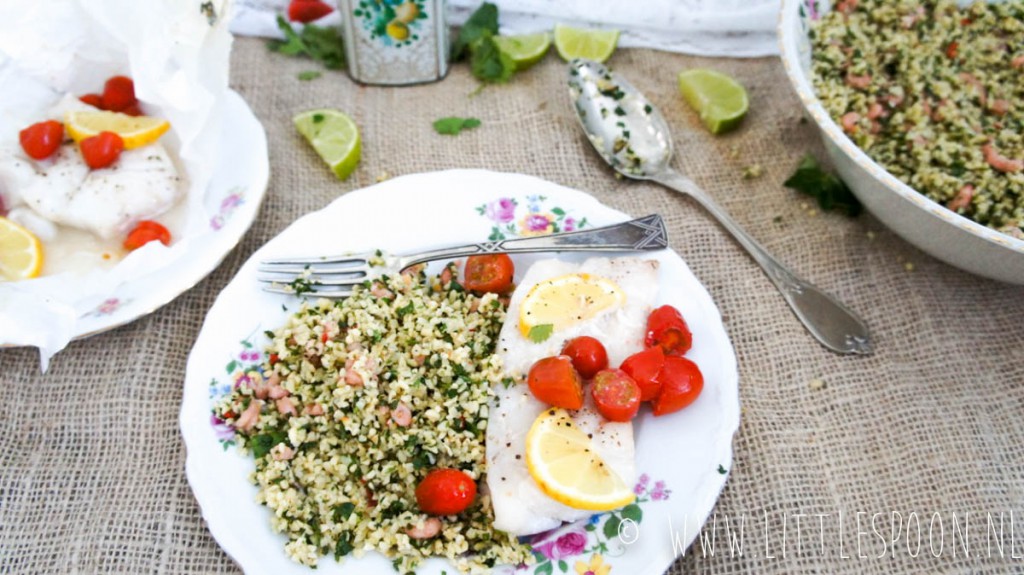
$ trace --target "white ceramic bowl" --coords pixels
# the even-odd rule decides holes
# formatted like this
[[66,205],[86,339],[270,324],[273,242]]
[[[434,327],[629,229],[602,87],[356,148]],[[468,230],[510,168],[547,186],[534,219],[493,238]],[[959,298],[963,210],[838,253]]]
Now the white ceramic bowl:
[[[874,161],[849,138],[829,115],[815,95],[810,78],[811,49],[808,33],[812,18],[828,12],[830,0],[784,0],[778,30],[782,59],[787,74],[805,107],[822,132],[827,152],[840,175],[867,210],[904,239],[944,262],[975,274],[1024,286],[1024,241],[988,228],[960,215],[929,199],[895,177]],[[813,10],[807,5],[812,2],[815,6]]]

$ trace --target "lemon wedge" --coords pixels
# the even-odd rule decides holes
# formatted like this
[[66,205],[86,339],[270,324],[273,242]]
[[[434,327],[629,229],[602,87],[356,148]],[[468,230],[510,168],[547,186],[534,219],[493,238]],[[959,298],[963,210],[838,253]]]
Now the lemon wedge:
[[132,149],[153,143],[163,135],[170,127],[170,123],[163,119],[145,116],[132,116],[116,112],[104,111],[79,110],[67,112],[65,116],[65,125],[69,134],[75,142],[80,142],[87,138],[95,136],[104,131],[116,133],[122,138],[126,149]]
[[40,275],[43,263],[43,252],[39,239],[29,231],[21,226],[5,218],[0,217],[0,278],[12,281],[34,278]]
[[598,511],[612,510],[629,504],[636,499],[633,491],[594,451],[590,439],[578,428],[565,410],[553,408],[545,411],[534,421],[527,435],[525,452],[528,470],[543,492],[555,500],[573,508]]
[[571,325],[591,319],[606,309],[622,306],[627,298],[622,289],[612,281],[606,278],[584,273],[575,273],[561,276],[540,282],[534,285],[526,295],[520,307],[520,330],[524,337],[529,337],[531,329],[537,326],[550,325],[555,332]]

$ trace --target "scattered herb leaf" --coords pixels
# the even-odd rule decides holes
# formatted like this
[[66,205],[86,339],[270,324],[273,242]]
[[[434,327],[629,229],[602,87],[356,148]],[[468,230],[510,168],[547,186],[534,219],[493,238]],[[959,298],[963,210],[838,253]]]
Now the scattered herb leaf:
[[276,445],[283,442],[287,439],[287,434],[281,431],[274,431],[269,433],[256,435],[251,438],[250,443],[250,447],[255,458],[262,458]]
[[718,473],[724,475],[727,473],[727,469],[723,466],[720,464],[717,469]]
[[433,124],[434,129],[438,134],[449,135],[457,135],[463,130],[477,127],[482,124],[478,118],[447,117],[436,120]]
[[463,58],[466,50],[475,41],[485,36],[498,35],[498,8],[494,3],[485,2],[470,16],[461,28],[452,48],[452,60],[459,60]]
[[808,153],[801,161],[793,175],[784,182],[784,186],[816,198],[820,208],[824,211],[839,210],[851,217],[857,216],[861,210],[862,206],[846,185],[835,176],[823,170],[814,157]]
[[271,40],[267,45],[272,51],[290,56],[306,56],[323,64],[325,68],[337,70],[344,68],[344,49],[342,40],[338,29],[331,27],[321,27],[310,24],[305,25],[300,32],[296,32],[289,22],[279,15],[276,20],[279,28],[285,36],[285,40]]
[[535,343],[541,343],[547,340],[553,333],[553,324],[542,324],[531,327],[528,333],[528,338]]
[[297,76],[300,81],[310,81],[321,77],[322,73],[320,71],[311,70],[307,71],[300,72]]
[[482,81],[490,83],[506,83],[515,71],[515,64],[511,57],[500,50],[491,35],[486,34],[472,43],[470,47],[471,55],[470,62],[472,75]]

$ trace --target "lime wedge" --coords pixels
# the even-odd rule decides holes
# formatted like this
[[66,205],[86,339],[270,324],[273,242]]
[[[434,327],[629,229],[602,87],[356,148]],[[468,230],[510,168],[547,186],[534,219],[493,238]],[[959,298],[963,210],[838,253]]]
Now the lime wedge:
[[509,36],[496,36],[494,40],[500,51],[511,58],[515,64],[517,71],[525,70],[540,61],[547,53],[551,44],[551,39],[549,33],[543,33]]
[[680,92],[686,101],[698,114],[709,131],[714,134],[721,134],[736,128],[747,113],[749,104],[747,92],[742,85],[732,78],[716,71],[704,69],[692,69],[680,73],[678,78]]
[[616,30],[577,29],[557,24],[554,30],[554,42],[559,55],[566,61],[578,58],[583,58],[600,62],[604,62],[614,53],[620,33]]
[[317,109],[295,115],[293,120],[297,129],[310,143],[321,158],[327,163],[338,178],[344,180],[354,171],[360,160],[361,154],[361,138],[357,127],[351,118],[338,110],[328,109]]

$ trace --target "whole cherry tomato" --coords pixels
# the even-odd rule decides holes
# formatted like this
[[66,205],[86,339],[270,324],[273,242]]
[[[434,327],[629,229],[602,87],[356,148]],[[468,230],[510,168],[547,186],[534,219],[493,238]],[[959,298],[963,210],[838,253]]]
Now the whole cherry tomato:
[[111,111],[122,111],[137,102],[134,90],[134,84],[131,78],[124,76],[114,76],[107,80],[105,84],[102,96],[103,109]]
[[82,95],[79,99],[84,103],[99,109],[103,111],[104,107],[101,95],[93,93]]
[[465,268],[464,277],[464,287],[469,290],[479,292],[504,293],[511,289],[514,272],[514,265],[510,257],[506,254],[472,256],[468,258]]
[[657,345],[661,347],[666,355],[681,356],[692,347],[692,335],[686,323],[677,309],[669,305],[664,305],[653,311],[648,318],[645,345],[651,347]]
[[116,161],[124,149],[124,142],[118,134],[104,130],[97,135],[82,140],[79,144],[82,155],[87,165],[93,169],[98,169],[108,167]]
[[288,8],[288,19],[294,22],[307,23],[317,20],[330,13],[334,10],[331,6],[319,0],[292,0]]
[[584,402],[582,382],[569,357],[564,355],[542,358],[534,363],[528,374],[528,384],[531,391],[537,399],[551,406],[574,410],[580,409]]
[[661,389],[661,384],[658,378],[666,359],[661,347],[655,346],[632,355],[623,362],[620,368],[635,381],[641,390],[641,401],[650,401],[657,397]]
[[698,366],[688,359],[669,355],[665,360],[665,364],[658,377],[661,384],[661,392],[653,402],[653,415],[659,416],[678,411],[691,404],[699,395],[703,388],[703,376]]
[[606,369],[596,374],[591,385],[591,393],[598,411],[603,416],[610,421],[621,422],[630,421],[638,412],[641,401],[641,390],[635,381],[621,369]]
[[136,227],[128,234],[123,244],[125,249],[130,250],[134,250],[152,241],[159,241],[165,245],[169,245],[171,239],[171,235],[167,228],[157,222],[148,220],[145,220],[138,223]]
[[140,107],[139,103],[137,101],[124,108],[121,113],[131,116],[143,116],[144,114]]
[[477,488],[474,479],[461,470],[453,469],[438,469],[431,472],[420,482],[415,491],[417,502],[422,511],[431,515],[454,515],[460,513],[470,506],[475,499]]
[[34,124],[20,131],[19,138],[22,147],[26,154],[37,160],[42,160],[49,157],[59,149],[64,137],[64,128],[61,123],[53,120],[49,120]]
[[588,379],[593,378],[597,372],[608,367],[608,359],[606,349],[600,341],[590,336],[580,336],[569,341],[563,348],[561,354],[570,357],[573,365],[582,377]]

